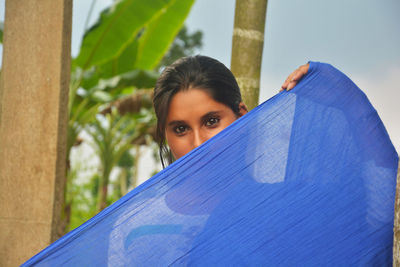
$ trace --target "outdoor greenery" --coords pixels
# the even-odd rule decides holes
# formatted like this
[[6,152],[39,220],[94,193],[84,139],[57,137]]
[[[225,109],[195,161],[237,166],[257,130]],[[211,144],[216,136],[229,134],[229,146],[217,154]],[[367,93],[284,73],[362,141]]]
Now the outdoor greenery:
[[[72,60],[69,103],[68,144],[68,163],[63,220],[65,231],[72,230],[136,186],[138,162],[140,156],[141,146],[155,147],[154,139],[155,117],[152,107],[152,90],[160,71],[179,57],[194,54],[201,46],[202,32],[189,33],[183,24],[195,0],[180,1],[176,0],[119,0],[102,12],[97,23],[85,32],[78,56]],[[73,160],[71,151],[86,143],[91,146],[99,163],[97,169],[88,171],[87,162],[80,160]],[[113,176],[113,172],[118,174]]]
[[3,42],[3,38],[4,24],[3,22],[0,22],[0,41],[1,45]]

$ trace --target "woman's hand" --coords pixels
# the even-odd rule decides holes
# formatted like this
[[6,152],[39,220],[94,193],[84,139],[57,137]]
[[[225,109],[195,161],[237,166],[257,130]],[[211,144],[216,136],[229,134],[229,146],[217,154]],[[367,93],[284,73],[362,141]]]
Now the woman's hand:
[[288,91],[295,87],[297,84],[303,77],[308,71],[309,67],[309,66],[308,62],[307,64],[301,66],[291,73],[282,85],[280,91],[286,90]]

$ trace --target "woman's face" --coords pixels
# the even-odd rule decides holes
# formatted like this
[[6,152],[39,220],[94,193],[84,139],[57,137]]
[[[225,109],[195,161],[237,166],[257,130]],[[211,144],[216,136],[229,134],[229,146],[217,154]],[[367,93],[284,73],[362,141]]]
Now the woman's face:
[[[181,91],[174,95],[171,100],[167,117],[165,135],[166,133],[166,139],[173,155],[177,159],[181,157],[190,151],[203,143],[221,131],[237,119],[237,115],[226,105],[216,101],[204,90],[195,88],[190,90]],[[246,106],[240,102],[239,107],[240,117],[248,112]]]

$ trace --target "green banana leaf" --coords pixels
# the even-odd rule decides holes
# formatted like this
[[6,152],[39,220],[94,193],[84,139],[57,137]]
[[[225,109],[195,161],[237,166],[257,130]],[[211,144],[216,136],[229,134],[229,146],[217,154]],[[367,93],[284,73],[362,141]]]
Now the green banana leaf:
[[85,70],[94,65],[103,63],[120,55],[125,48],[135,39],[140,31],[144,26],[149,21],[167,6],[170,0],[122,0],[116,2],[112,7],[103,11],[97,24],[92,27],[84,36],[80,52],[75,62],[79,66]]
[[[137,52],[138,42],[135,40],[125,48],[121,55],[106,62],[100,65],[95,66],[85,71],[83,77],[81,85],[84,88],[88,89],[93,87],[97,85],[101,79],[109,79],[113,77],[117,76],[123,73],[133,71]],[[131,84],[135,87],[137,85]]]
[[160,13],[151,20],[146,27],[142,37],[140,37],[139,42],[138,52],[136,60],[136,68],[149,70],[154,69],[161,60],[181,28],[195,0],[174,0]]

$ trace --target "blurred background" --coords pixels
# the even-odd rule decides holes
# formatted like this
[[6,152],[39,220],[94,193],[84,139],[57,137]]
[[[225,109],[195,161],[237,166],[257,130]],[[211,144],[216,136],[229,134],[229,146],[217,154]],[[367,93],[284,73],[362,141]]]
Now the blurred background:
[[[65,201],[66,231],[73,229],[150,177],[161,169],[158,154],[158,148],[154,141],[155,117],[151,106],[152,88],[161,70],[176,59],[182,56],[201,54],[213,57],[230,67],[235,4],[235,0],[196,0],[193,5],[181,3],[183,11],[179,16],[166,10],[165,28],[154,27],[154,32],[137,31],[132,39],[130,29],[139,22],[128,15],[123,25],[113,26],[118,34],[101,45],[102,55],[94,54],[96,36],[106,30],[117,9],[113,0],[73,0],[72,54],[73,58],[70,89],[68,147],[68,181]],[[380,115],[397,150],[400,151],[400,125],[398,104],[400,100],[400,22],[398,16],[400,9],[400,0],[339,0],[335,1],[315,0],[269,0],[267,10],[261,73],[260,103],[275,95],[288,75],[299,66],[310,60],[330,63],[348,75],[366,94]],[[4,0],[0,0],[0,21],[4,21]],[[154,23],[161,23],[155,18]]]

